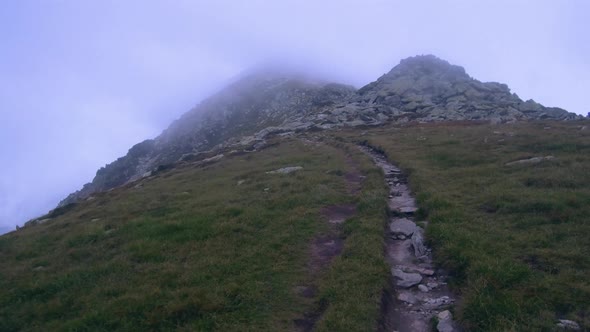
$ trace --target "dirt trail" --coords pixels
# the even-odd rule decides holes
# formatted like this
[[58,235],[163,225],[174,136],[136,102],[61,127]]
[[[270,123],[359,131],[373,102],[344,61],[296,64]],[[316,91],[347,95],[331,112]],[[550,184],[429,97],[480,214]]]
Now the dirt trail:
[[[300,317],[294,320],[295,329],[298,331],[307,332],[313,331],[318,320],[320,320],[327,307],[327,303],[317,302],[318,289],[315,283],[328,269],[334,258],[341,254],[344,244],[344,238],[342,234],[342,225],[346,220],[355,216],[357,212],[356,205],[352,203],[347,204],[331,205],[323,207],[320,212],[322,220],[329,225],[324,232],[315,236],[309,246],[309,258],[307,266],[310,277],[309,284],[296,286],[295,292],[300,296],[316,301],[315,308],[311,311],[305,313]],[[358,169],[358,165],[348,154],[345,161],[349,171],[342,176],[346,182],[346,187],[349,195],[353,196],[359,193],[364,178]]]
[[416,202],[407,184],[407,180],[399,168],[388,162],[384,155],[371,147],[361,146],[361,150],[370,156],[378,167],[383,170],[389,190],[388,203],[390,215],[385,237],[386,246],[385,251],[387,261],[391,268],[391,281],[393,293],[384,293],[382,304],[382,320],[380,324],[380,331],[419,332],[437,330],[443,332],[459,331],[448,310],[455,301],[452,294],[448,289],[446,282],[447,278],[443,271],[436,271],[433,265],[431,251],[425,244],[423,227],[427,227],[427,222],[417,223],[413,215],[417,210]]

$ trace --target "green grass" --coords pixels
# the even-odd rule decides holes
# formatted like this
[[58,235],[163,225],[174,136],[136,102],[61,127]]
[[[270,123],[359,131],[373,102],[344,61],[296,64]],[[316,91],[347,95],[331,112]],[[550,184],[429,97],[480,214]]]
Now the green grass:
[[[590,325],[590,214],[590,130],[580,131],[581,123],[540,122],[499,125],[431,124],[371,129],[363,137],[352,131],[344,135],[348,139],[368,142],[381,148],[410,175],[410,183],[417,196],[421,209],[418,215],[430,221],[428,236],[434,248],[436,261],[451,271],[453,286],[463,297],[457,309],[458,317],[468,330],[480,331],[551,331],[557,318],[573,319],[588,329]],[[532,165],[504,166],[507,162],[537,156],[553,155],[556,159]]]
[[[319,330],[367,331],[375,328],[379,310],[378,300],[388,276],[382,257],[382,235],[385,192],[378,172],[359,152],[342,144],[309,146],[293,141],[286,141],[260,152],[227,157],[215,164],[204,167],[185,166],[160,173],[156,178],[143,181],[140,188],[134,184],[96,195],[95,199],[77,204],[45,224],[25,228],[0,237],[0,331],[97,331],[128,330],[273,331],[294,329],[293,320],[323,304],[328,306],[317,325]],[[306,266],[309,256],[309,245],[314,236],[326,230],[327,225],[320,215],[320,209],[329,204],[358,203],[359,215],[344,225],[345,245],[343,253],[319,279],[312,281]],[[345,149],[357,160],[368,177],[360,194],[355,197],[348,194],[343,173],[349,170],[344,161]],[[313,300],[296,295],[295,286],[315,282],[319,288],[319,296]],[[302,171],[286,175],[271,175],[264,172],[282,167],[302,165]]]
[[[577,123],[544,122],[507,125],[442,124],[376,128],[338,133],[326,132],[318,134],[326,142],[314,145],[286,139],[260,152],[225,157],[220,162],[203,167],[183,166],[160,172],[155,178],[124,186],[58,212],[51,221],[0,237],[0,331],[109,331],[113,330],[260,331],[294,330],[293,320],[320,308],[324,310],[315,327],[319,331],[366,331],[376,329],[382,290],[387,287],[388,271],[382,255],[386,189],[380,171],[350,142],[366,140],[382,149],[409,174],[410,184],[420,202],[419,218],[429,219],[428,237],[435,250],[435,260],[451,272],[451,285],[462,296],[454,315],[471,331],[551,331],[557,318],[571,318],[588,329],[590,325],[590,223],[590,131],[580,131]],[[359,214],[343,224],[344,250],[323,273],[313,278],[308,270],[309,246],[314,237],[328,230],[319,212],[326,204],[355,203]],[[344,176],[351,169],[344,156],[353,157],[365,178],[360,194],[349,195]],[[555,159],[532,165],[504,166],[508,162],[528,157],[553,155]],[[318,286],[318,296],[310,300],[296,294],[295,287],[312,283]],[[271,175],[264,172],[295,164],[305,167],[302,171],[286,175]]]

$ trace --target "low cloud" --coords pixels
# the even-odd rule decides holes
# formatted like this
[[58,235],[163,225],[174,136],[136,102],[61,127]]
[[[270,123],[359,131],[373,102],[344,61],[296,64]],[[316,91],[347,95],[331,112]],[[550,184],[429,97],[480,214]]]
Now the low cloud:
[[278,59],[295,67],[359,87],[377,78],[407,56],[430,53],[465,67],[468,73],[483,81],[505,82],[523,99],[532,98],[548,106],[557,106],[582,114],[588,113],[586,95],[590,88],[590,56],[589,23],[590,3],[583,1],[429,1],[411,2],[389,1],[226,1],[45,1],[23,0],[4,5],[0,16],[3,50],[0,56],[0,213],[0,226],[12,227],[47,211],[66,195],[91,180],[98,168],[122,155],[135,143],[155,136],[173,120],[247,68],[272,59]]

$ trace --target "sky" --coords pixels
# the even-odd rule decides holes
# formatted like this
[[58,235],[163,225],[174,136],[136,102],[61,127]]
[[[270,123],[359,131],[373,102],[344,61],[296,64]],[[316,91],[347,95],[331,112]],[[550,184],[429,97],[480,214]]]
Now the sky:
[[145,139],[155,137],[172,121],[245,70],[269,61],[280,61],[328,79],[360,87],[374,80],[407,57],[420,54],[432,54],[464,67],[471,76],[482,81],[504,82],[523,99],[533,99],[547,106],[557,106],[579,114],[590,112],[587,100],[590,89],[590,0],[407,1],[363,0],[264,1],[192,0],[8,0],[0,2],[0,233],[52,209],[60,200],[92,179],[97,169],[125,154],[131,146]]

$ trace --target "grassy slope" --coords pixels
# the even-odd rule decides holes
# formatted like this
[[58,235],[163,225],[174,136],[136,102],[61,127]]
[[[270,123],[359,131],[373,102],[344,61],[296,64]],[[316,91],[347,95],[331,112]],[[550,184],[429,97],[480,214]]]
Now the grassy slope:
[[[230,331],[288,330],[293,328],[292,320],[314,309],[320,302],[329,304],[317,329],[360,331],[372,329],[376,324],[379,296],[388,274],[381,258],[384,193],[379,174],[358,152],[350,150],[368,176],[358,198],[348,195],[342,173],[347,171],[343,151],[326,145],[308,146],[290,141],[254,154],[230,157],[207,167],[174,169],[142,183],[142,187],[129,186],[98,195],[94,200],[82,203],[63,215],[49,222],[0,237],[0,331],[21,330],[207,330]],[[326,227],[318,212],[324,205],[351,201],[358,203],[359,216],[345,224],[344,231],[347,237],[343,254],[318,281],[320,296],[317,302],[297,296],[293,290],[295,286],[309,282],[307,270],[308,246],[312,238]],[[287,175],[268,175],[266,171],[290,165],[301,165],[305,170]]]
[[[370,130],[364,137],[352,132],[349,136],[382,147],[390,157],[410,173],[411,186],[417,193],[422,215],[431,221],[428,233],[435,249],[438,261],[453,271],[455,284],[464,296],[458,311],[459,317],[470,330],[551,330],[557,318],[571,318],[590,328],[590,205],[590,130],[580,131],[580,123],[557,123],[549,122],[510,125],[424,125],[401,128],[382,128]],[[504,166],[506,162],[528,157],[552,155],[557,159],[533,165]]]

